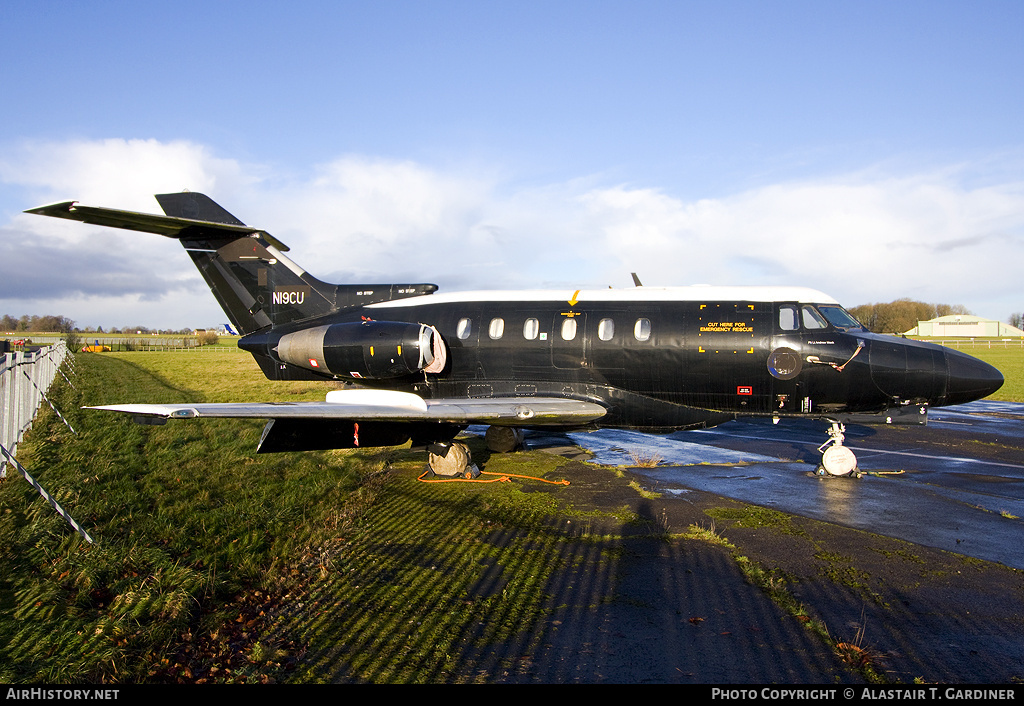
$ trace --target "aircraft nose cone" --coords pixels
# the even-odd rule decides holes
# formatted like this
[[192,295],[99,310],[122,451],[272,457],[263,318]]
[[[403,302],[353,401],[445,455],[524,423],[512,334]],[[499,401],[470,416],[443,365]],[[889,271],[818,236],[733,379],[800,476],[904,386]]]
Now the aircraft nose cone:
[[948,374],[946,404],[960,404],[983,398],[997,391],[1002,385],[1004,381],[1003,375],[994,367],[978,359],[955,350],[946,350],[945,354]]

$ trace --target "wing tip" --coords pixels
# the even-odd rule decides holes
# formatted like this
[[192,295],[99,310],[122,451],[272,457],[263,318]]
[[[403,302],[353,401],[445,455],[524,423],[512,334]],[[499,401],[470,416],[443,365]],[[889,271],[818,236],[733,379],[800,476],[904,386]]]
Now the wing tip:
[[78,201],[69,201],[59,202],[25,210],[24,213],[37,215],[60,216],[71,212]]

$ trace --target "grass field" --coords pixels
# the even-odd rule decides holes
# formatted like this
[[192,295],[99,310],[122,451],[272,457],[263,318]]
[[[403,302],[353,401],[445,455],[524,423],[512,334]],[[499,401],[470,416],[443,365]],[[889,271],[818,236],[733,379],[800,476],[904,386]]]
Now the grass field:
[[[210,401],[264,399],[323,399],[323,383],[271,383],[263,379],[250,356],[140,353],[78,355],[77,391],[63,384],[51,396],[79,434],[72,434],[45,406],[19,452],[19,459],[98,542],[89,546],[13,471],[0,488],[0,682],[86,682],[330,680],[340,658],[346,665],[346,678],[359,681],[438,681],[451,666],[451,640],[470,631],[481,641],[508,639],[539,608],[542,588],[555,564],[541,558],[571,554],[555,546],[579,540],[550,530],[545,520],[556,507],[550,494],[525,492],[517,484],[497,483],[473,492],[415,482],[424,465],[422,454],[397,449],[254,455],[262,424],[228,419],[140,427],[123,417],[78,409],[82,405],[137,401]],[[498,610],[489,599],[469,600],[500,552],[516,577],[499,588],[508,601]],[[298,595],[315,595],[329,587],[332,616],[330,624],[289,618],[288,608]],[[515,460],[516,473],[554,473],[564,459],[538,454]],[[480,535],[512,525],[516,528],[500,551]],[[329,656],[306,653],[313,645],[334,645],[340,629],[349,646]],[[514,462],[495,456],[487,470],[500,473]],[[474,456],[486,460],[486,449],[474,441]],[[482,628],[481,610],[490,615]]]
[[[77,391],[62,383],[50,395],[78,433],[73,435],[45,405],[19,453],[19,459],[98,542],[86,545],[15,472],[0,487],[0,683],[301,681],[448,682],[453,670],[471,671],[473,655],[464,650],[509,642],[544,611],[544,588],[552,574],[586,555],[601,556],[607,545],[587,528],[591,518],[559,504],[558,495],[526,484],[495,483],[467,493],[461,486],[418,484],[423,455],[398,448],[255,456],[262,422],[212,419],[142,427],[121,416],[81,410],[80,406],[131,402],[323,399],[324,384],[267,382],[248,354],[132,353],[78,355]],[[489,470],[559,478],[564,459],[539,453],[489,457],[480,441],[473,441],[473,454]],[[1008,382],[995,398],[1024,402],[1024,350],[971,351],[1001,369]],[[579,517],[580,532],[552,531],[551,517]],[[634,518],[618,517],[656,535],[662,530]],[[319,602],[331,617],[325,621],[308,605]]]
[[1003,386],[989,399],[1018,402],[1024,402],[1024,349],[1018,348],[979,348],[963,348],[964,352],[987,362],[997,368],[1003,373],[1005,380]]

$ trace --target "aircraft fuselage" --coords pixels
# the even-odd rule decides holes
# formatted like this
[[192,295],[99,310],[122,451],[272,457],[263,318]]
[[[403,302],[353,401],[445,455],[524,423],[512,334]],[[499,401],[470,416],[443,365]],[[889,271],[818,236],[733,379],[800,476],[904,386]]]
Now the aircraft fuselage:
[[[1003,378],[987,364],[941,346],[867,332],[854,324],[833,299],[812,289],[775,287],[716,287],[642,288],[622,290],[437,294],[385,302],[281,326],[243,338],[239,346],[255,354],[269,378],[321,377],[409,391],[427,398],[555,396],[600,402],[610,410],[599,425],[643,429],[675,429],[713,425],[743,415],[814,416],[880,412],[891,407],[912,404],[937,406],[975,399],[997,389]],[[293,351],[282,360],[280,340],[291,333],[345,324],[339,331],[370,325],[370,321],[381,323],[428,324],[441,334],[449,358],[443,371],[429,375],[416,371],[383,380]],[[374,355],[402,345],[383,330]]]

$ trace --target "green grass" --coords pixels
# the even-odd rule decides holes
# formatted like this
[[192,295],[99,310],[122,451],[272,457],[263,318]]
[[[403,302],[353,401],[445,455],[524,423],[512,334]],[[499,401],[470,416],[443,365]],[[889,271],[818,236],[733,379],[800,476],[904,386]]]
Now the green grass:
[[964,348],[963,352],[978,358],[994,366],[1003,373],[1005,381],[1002,387],[987,399],[1016,402],[1024,402],[1024,348],[982,348]]
[[722,521],[733,521],[736,527],[750,528],[761,527],[770,527],[782,534],[800,535],[805,534],[803,530],[792,523],[792,516],[772,509],[753,505],[746,505],[740,508],[715,508],[707,513],[715,520]]
[[[16,472],[0,484],[0,664],[0,682],[256,682],[268,680],[413,682],[450,680],[452,670],[470,670],[483,643],[510,641],[538,618],[552,572],[594,552],[600,562],[602,538],[588,537],[588,517],[560,508],[549,486],[524,481],[468,486],[418,483],[424,456],[401,448],[255,456],[260,421],[201,420],[140,427],[121,415],[82,410],[80,406],[122,402],[323,399],[324,384],[266,382],[248,354],[140,353],[78,355],[77,392],[61,384],[51,396],[79,434],[74,435],[45,407],[19,451],[19,459],[97,541],[86,545]],[[488,456],[481,440],[469,441],[475,457],[491,472],[551,476],[565,460],[546,454]],[[557,510],[564,524],[556,527],[551,519]]]
[[[15,472],[0,485],[0,594],[7,609],[0,618],[0,681],[135,681],[162,676],[170,666],[160,660],[181,648],[186,638],[230,618],[226,611],[249,591],[275,592],[309,546],[323,540],[319,532],[361,499],[363,465],[358,455],[335,452],[257,457],[253,454],[262,423],[213,420],[159,427],[138,426],[121,416],[81,410],[78,406],[128,401],[181,401],[201,399],[195,389],[211,384],[208,400],[222,394],[248,400],[262,396],[263,380],[246,367],[242,355],[140,354],[79,356],[78,393],[61,384],[51,396],[79,434],[73,436],[45,405],[19,452],[19,459],[98,542],[87,546]],[[301,384],[284,385],[284,394],[307,395]]]

